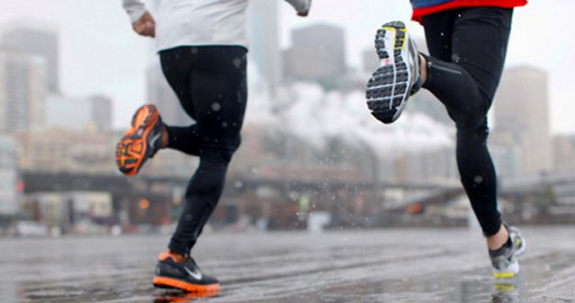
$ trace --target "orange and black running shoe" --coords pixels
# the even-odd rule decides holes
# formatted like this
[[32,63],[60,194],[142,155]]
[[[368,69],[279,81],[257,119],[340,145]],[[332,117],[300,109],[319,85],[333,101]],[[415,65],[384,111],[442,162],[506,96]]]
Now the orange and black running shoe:
[[131,123],[131,127],[117,144],[116,149],[116,162],[117,166],[122,173],[127,176],[133,176],[137,174],[148,158],[153,157],[156,152],[161,148],[161,139],[163,123],[156,107],[150,104],[146,104],[139,108],[134,115]]
[[202,273],[192,257],[187,257],[183,263],[179,263],[174,260],[176,259],[170,252],[164,252],[159,255],[159,260],[156,266],[155,277],[154,275],[153,282],[154,286],[160,288],[173,288],[195,293],[202,296],[214,296],[218,294],[220,287],[219,281],[215,278]]

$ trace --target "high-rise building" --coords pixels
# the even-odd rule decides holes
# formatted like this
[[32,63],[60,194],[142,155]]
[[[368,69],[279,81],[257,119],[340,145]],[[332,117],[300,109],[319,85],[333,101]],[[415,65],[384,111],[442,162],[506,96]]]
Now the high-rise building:
[[60,93],[59,80],[59,50],[58,33],[54,30],[46,29],[50,26],[34,27],[28,24],[15,24],[9,27],[10,29],[3,32],[1,38],[2,47],[13,51],[18,54],[39,57],[43,59],[46,63],[48,90],[53,93]]
[[112,128],[113,115],[112,108],[113,104],[111,99],[107,97],[99,95],[101,96],[94,96],[90,98],[91,102],[91,119],[99,130],[106,131],[110,131]]
[[560,135],[553,138],[554,144],[554,169],[558,171],[575,171],[575,135]]
[[111,153],[120,135],[116,134],[113,135],[92,129],[88,129],[80,131],[72,129],[55,128],[32,132],[19,132],[14,135],[16,142],[18,154],[18,167],[24,171],[37,171],[60,172],[64,171],[88,173],[108,173],[117,172],[117,168],[114,161],[111,161]]
[[45,109],[45,124],[47,128],[61,128],[73,130],[80,130],[85,128],[91,124],[92,108],[89,98],[77,97],[70,97],[53,94],[55,95],[50,95],[46,98]]
[[112,127],[112,103],[110,99],[103,96],[81,97],[68,97],[57,94],[53,94],[46,97],[45,112],[45,126],[48,128],[62,128],[70,130],[82,130],[88,127],[103,131],[109,131]]
[[0,216],[10,216],[15,215],[20,211],[19,202],[21,192],[19,192],[19,178],[17,162],[16,146],[14,141],[10,138],[6,136],[0,136]]
[[188,125],[192,123],[192,121],[181,106],[177,97],[163,75],[159,65],[156,62],[148,67],[147,74],[147,98],[146,103],[152,103],[157,106],[161,115],[163,121],[168,124],[179,126]]
[[549,128],[547,72],[528,66],[505,69],[494,103],[495,132],[506,133],[514,142],[518,146],[521,153],[521,172],[528,173],[536,173],[552,169],[553,163],[552,143]]
[[44,101],[46,90],[46,61],[41,57],[28,55],[8,50],[0,49],[0,131],[8,131],[31,130],[40,128],[44,123]]
[[325,24],[317,24],[292,31],[292,47],[284,52],[284,74],[288,80],[296,80],[313,81],[319,83],[328,89],[336,88],[341,80],[345,78],[347,71],[344,29],[336,26]]
[[250,50],[248,54],[251,62],[253,62],[259,73],[266,83],[272,95],[275,94],[276,89],[279,84],[282,72],[280,53],[279,30],[279,15],[278,10],[279,1],[261,0],[251,0],[248,12],[248,25],[250,42],[249,46]]

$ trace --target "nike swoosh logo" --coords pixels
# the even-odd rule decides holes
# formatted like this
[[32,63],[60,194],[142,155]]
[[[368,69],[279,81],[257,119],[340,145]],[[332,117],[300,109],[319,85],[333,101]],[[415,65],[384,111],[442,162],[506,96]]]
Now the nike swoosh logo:
[[149,144],[150,146],[150,147],[154,148],[156,141],[161,138],[161,133],[159,133],[151,139]]
[[199,281],[201,280],[203,276],[202,273],[197,270],[192,271],[188,268],[184,266],[185,271],[191,276],[195,279]]

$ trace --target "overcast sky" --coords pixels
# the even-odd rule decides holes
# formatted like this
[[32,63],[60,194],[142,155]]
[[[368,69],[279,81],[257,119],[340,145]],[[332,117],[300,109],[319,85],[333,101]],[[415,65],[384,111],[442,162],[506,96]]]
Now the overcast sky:
[[[115,127],[125,127],[134,111],[145,99],[145,69],[148,62],[155,60],[150,54],[150,41],[133,34],[126,14],[121,7],[121,0],[2,0],[0,4],[0,31],[4,30],[7,24],[23,19],[43,25],[53,25],[60,32],[61,62],[61,88],[66,95],[83,96],[102,93],[114,99]],[[572,70],[575,66],[575,40],[573,36],[575,29],[575,0],[531,0],[528,6],[516,9],[507,65],[533,65],[549,72],[550,124],[553,133],[575,133],[575,95],[572,88]],[[313,0],[312,12],[308,18],[298,18],[289,5],[281,2],[282,46],[289,46],[289,31],[294,28],[319,22],[328,22],[345,27],[349,64],[359,65],[361,51],[372,47],[374,30],[383,23],[394,19],[409,20],[411,11],[409,0]],[[421,26],[411,21],[408,26],[415,36],[423,36]]]

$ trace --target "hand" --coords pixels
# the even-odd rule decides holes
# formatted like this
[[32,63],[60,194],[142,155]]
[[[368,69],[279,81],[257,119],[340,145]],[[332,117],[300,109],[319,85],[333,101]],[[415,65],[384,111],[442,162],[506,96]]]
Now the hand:
[[151,14],[147,11],[141,18],[136,21],[132,23],[133,30],[138,34],[145,37],[150,37],[154,38],[155,36],[155,21]]
[[309,10],[311,7],[312,0],[310,0],[310,8],[308,8],[308,10],[304,12],[299,12],[297,15],[301,17],[307,17],[309,13]]

